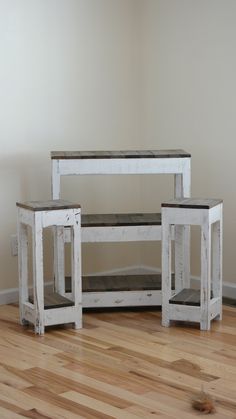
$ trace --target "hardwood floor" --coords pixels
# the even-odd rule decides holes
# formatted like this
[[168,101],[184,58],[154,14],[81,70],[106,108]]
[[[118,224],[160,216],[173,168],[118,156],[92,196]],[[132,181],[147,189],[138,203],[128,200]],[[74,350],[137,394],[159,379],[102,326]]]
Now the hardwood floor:
[[224,306],[223,322],[213,322],[211,332],[200,331],[198,325],[190,325],[176,324],[169,328],[163,328],[160,323],[161,311],[132,311],[92,312],[84,314],[84,328],[77,331],[65,326],[48,328],[44,337],[35,336],[32,327],[24,328],[18,324],[18,309],[15,305],[0,306],[0,418],[67,418],[118,418],[122,419],[137,418],[173,418],[190,419],[202,415],[191,407],[191,401],[202,389],[214,398],[216,409],[215,418],[236,418],[236,308]]

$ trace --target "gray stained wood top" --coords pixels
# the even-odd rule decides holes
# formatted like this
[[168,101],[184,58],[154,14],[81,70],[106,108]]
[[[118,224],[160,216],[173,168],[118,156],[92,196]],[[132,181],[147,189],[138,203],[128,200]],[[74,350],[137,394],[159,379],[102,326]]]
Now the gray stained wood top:
[[136,213],[124,214],[120,214],[82,214],[81,219],[81,223],[82,227],[98,227],[121,226],[154,225],[161,225],[161,213]]
[[75,209],[80,208],[79,204],[64,200],[49,200],[47,201],[36,201],[18,202],[16,203],[17,207],[24,208],[35,212],[38,211],[48,211],[52,210],[71,209]]
[[200,198],[184,198],[180,199],[175,199],[162,203],[161,206],[164,207],[189,208],[208,209],[212,208],[217,205],[222,203],[224,201],[221,199],[214,199],[206,198],[208,199]]
[[128,158],[132,159],[137,158],[182,158],[191,157],[191,154],[181,149],[173,149],[175,150],[169,149],[171,150],[139,150],[107,151],[51,151],[51,159],[118,159],[123,159]]

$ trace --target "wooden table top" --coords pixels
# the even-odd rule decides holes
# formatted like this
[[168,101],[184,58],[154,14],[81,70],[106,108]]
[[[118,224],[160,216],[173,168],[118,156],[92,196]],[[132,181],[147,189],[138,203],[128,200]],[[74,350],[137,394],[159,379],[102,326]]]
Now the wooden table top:
[[141,158],[182,158],[191,157],[191,154],[181,149],[167,150],[135,150],[113,151],[51,151],[51,159],[110,159]]

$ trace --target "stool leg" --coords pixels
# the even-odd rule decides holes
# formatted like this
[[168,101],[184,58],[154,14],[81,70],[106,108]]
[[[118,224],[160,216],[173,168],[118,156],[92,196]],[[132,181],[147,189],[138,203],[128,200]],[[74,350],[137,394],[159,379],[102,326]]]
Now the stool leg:
[[23,309],[24,303],[28,301],[28,248],[27,229],[26,225],[21,223],[19,219],[19,214],[18,217],[18,235],[19,255],[18,259],[19,281],[19,299],[20,321],[21,325],[29,323],[24,319],[24,313]]
[[209,224],[209,219],[207,218],[204,222],[202,226],[201,233],[201,293],[200,312],[201,310],[200,319],[200,330],[210,330],[210,315],[211,281],[211,227]]
[[[54,273],[55,277],[54,282],[54,287],[55,291],[62,295],[65,295],[65,277],[64,254],[64,227],[55,227],[54,230]],[[60,189],[61,177],[59,173],[58,166],[58,162],[52,159],[52,197],[54,200],[60,198]]]
[[222,220],[219,221],[213,224],[212,235],[213,235],[212,240],[213,251],[212,270],[212,277],[213,295],[215,298],[219,298],[220,302],[219,309],[219,313],[216,317],[217,321],[222,319]]
[[65,295],[65,276],[64,245],[64,227],[62,226],[58,226],[54,228],[54,269],[55,281],[54,285],[55,291],[59,293],[61,295]]
[[35,213],[35,219],[34,226],[32,229],[33,258],[33,283],[34,295],[35,317],[35,333],[40,334],[44,334],[44,291],[43,286],[44,288],[43,273],[43,253],[42,232],[42,228],[41,213]]
[[[190,288],[190,226],[179,226],[181,225],[175,227],[175,286],[176,292],[180,291],[184,288]],[[190,185],[191,181],[190,170],[190,160],[185,168],[184,173],[175,175],[175,198],[190,197]]]
[[175,229],[175,290],[178,292],[185,288],[190,288],[190,230],[189,226],[176,226]]
[[72,277],[71,281],[72,287],[72,298],[74,302],[76,310],[76,319],[74,323],[75,330],[82,328],[82,293],[81,270],[81,227],[80,229],[81,222],[81,218],[80,213],[75,213],[75,217],[76,221],[74,225],[71,229],[71,253],[72,261],[71,259],[72,269]]
[[169,301],[171,297],[171,226],[165,220],[164,211],[162,211],[162,326],[169,327],[170,323],[169,316]]

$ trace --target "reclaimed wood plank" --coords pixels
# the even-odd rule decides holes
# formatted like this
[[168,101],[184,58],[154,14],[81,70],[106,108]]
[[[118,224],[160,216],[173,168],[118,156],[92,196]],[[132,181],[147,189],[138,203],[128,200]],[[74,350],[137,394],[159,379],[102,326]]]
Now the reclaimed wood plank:
[[109,151],[51,151],[51,159],[106,159],[123,158],[121,159],[128,158],[176,158],[191,157],[191,154],[181,149],[177,149],[173,150],[141,150]]
[[31,211],[48,211],[53,210],[72,209],[81,208],[81,206],[77,203],[73,203],[69,201],[59,199],[57,200],[39,201],[35,201],[17,202],[16,205],[17,207],[24,208]]
[[190,289],[184,289],[172,297],[169,301],[170,304],[180,304],[185,305],[200,306],[200,290]]
[[81,227],[100,227],[117,226],[152,225],[161,225],[161,213],[133,213],[125,214],[119,213],[121,214],[82,214],[81,219]]
[[[106,276],[102,275],[96,276],[84,276],[82,279],[82,291],[85,292],[116,291],[128,291],[151,290],[161,290],[161,274],[148,274],[144,275],[114,275]],[[66,285],[65,286],[66,292],[71,292],[71,278],[66,276],[65,281]],[[172,289],[174,289],[174,275],[172,275]]]
[[175,199],[165,202],[164,202],[160,205],[163,207],[168,207],[173,208],[171,207],[180,208],[186,208],[195,209],[193,208],[202,209],[210,209],[219,204],[223,202],[223,200],[221,199],[215,199],[195,198],[181,198],[179,199]]
[[[74,304],[74,302],[65,297],[61,296],[61,295],[50,290],[46,290],[44,294],[44,308],[45,310],[55,308],[67,307],[75,305]],[[34,300],[32,295],[30,295],[29,298],[30,303],[34,304]]]

